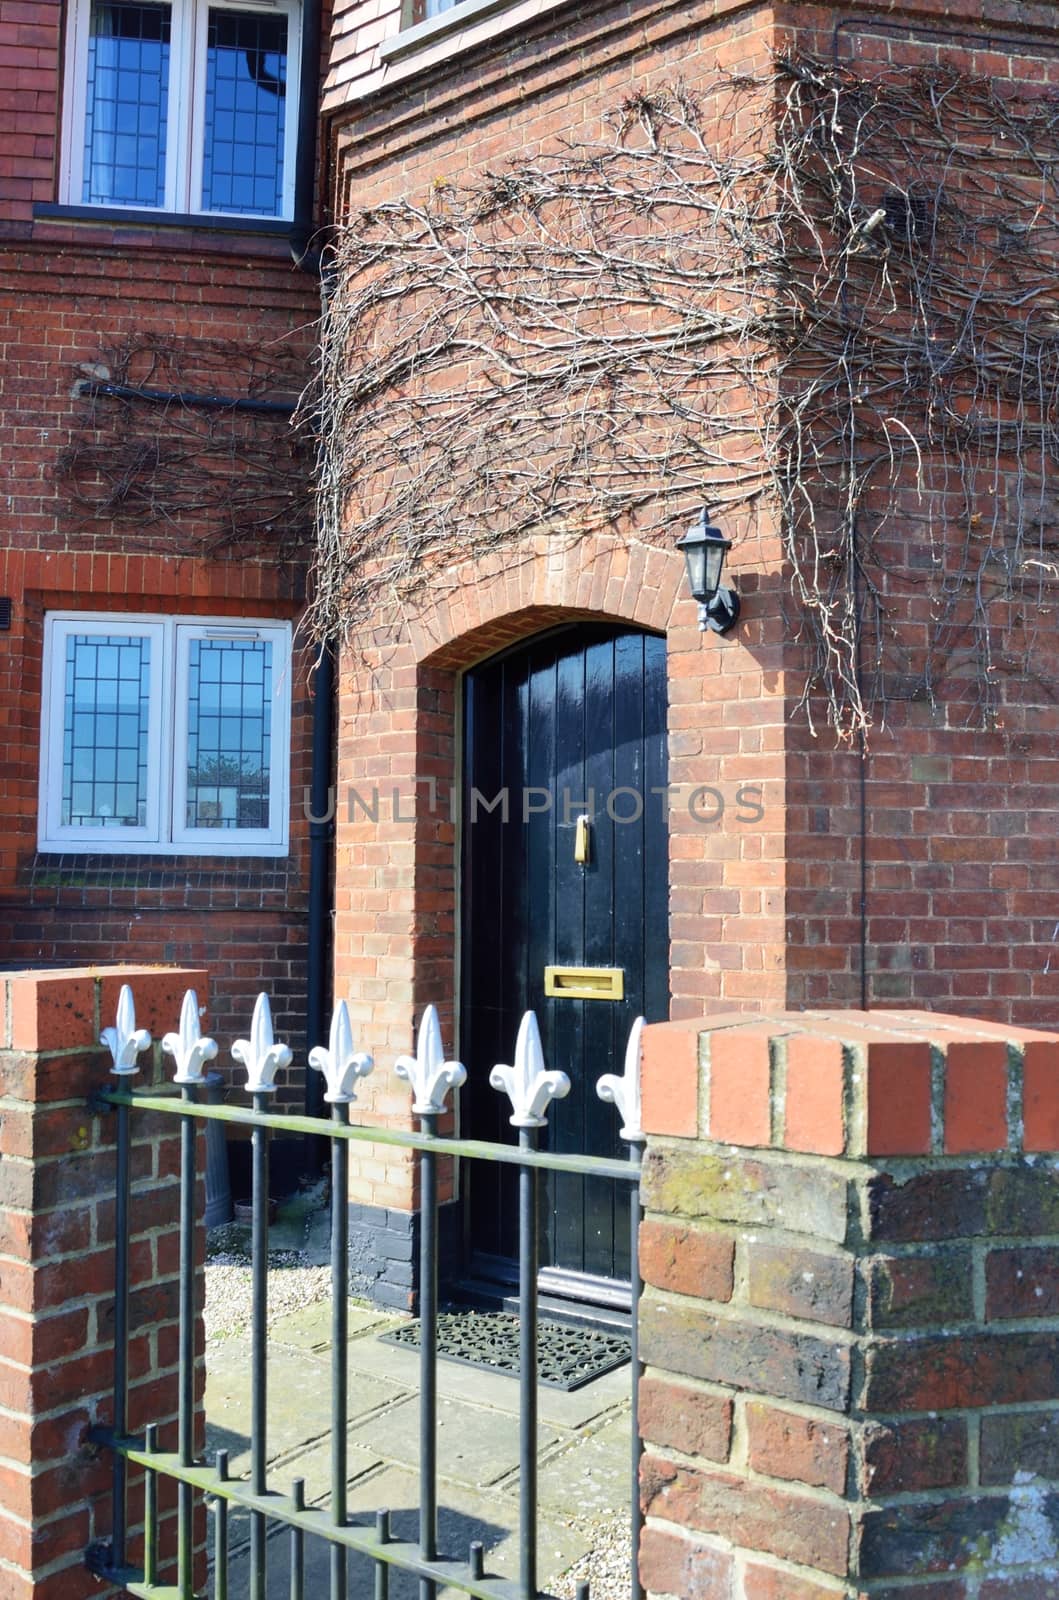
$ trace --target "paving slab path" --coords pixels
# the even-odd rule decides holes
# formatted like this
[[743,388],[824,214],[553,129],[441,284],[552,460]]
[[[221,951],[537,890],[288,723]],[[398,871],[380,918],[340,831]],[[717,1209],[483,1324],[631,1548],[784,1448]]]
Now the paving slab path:
[[[590,1578],[594,1600],[621,1600],[629,1594],[627,1529],[630,1476],[630,1371],[625,1365],[571,1393],[539,1388],[539,1583],[545,1591],[572,1595],[575,1577]],[[518,1571],[518,1379],[442,1359],[437,1367],[439,1548],[444,1555],[464,1560],[472,1540],[484,1544],[486,1572],[515,1578]],[[379,1335],[406,1321],[351,1302],[349,1314],[349,1513],[352,1521],[371,1526],[377,1509],[389,1509],[395,1538],[418,1538],[418,1355],[380,1341]],[[269,1330],[268,1483],[283,1491],[301,1477],[309,1505],[326,1505],[330,1489],[330,1304],[318,1301],[278,1319]],[[250,1370],[245,1338],[212,1340],[207,1351],[207,1450],[228,1449],[233,1477],[249,1470]],[[269,1539],[268,1600],[289,1600],[289,1532],[278,1526]],[[247,1594],[248,1530],[245,1514],[230,1518],[230,1594]],[[306,1600],[324,1600],[329,1591],[329,1552],[323,1540],[306,1540]],[[372,1594],[372,1563],[350,1554],[350,1597]],[[392,1571],[390,1600],[417,1600],[418,1580]]]

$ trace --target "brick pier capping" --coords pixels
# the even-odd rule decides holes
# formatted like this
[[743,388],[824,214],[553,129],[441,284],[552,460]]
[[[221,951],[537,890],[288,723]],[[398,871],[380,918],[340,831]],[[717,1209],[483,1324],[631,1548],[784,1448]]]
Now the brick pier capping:
[[644,1031],[643,1096],[647,1146],[640,1253],[645,1289],[640,1308],[642,1495],[646,1519],[640,1570],[649,1593],[703,1600],[1045,1600],[1059,1590],[1059,1035],[931,1013],[821,1011],[655,1025]]
[[[85,1551],[95,1542],[109,1543],[111,1531],[111,1455],[92,1442],[91,1430],[112,1421],[115,1155],[113,1113],[93,1115],[88,1103],[93,1092],[117,1085],[109,1051],[100,1045],[101,1028],[113,1025],[121,984],[133,986],[137,1025],[149,1030],[154,1041],[131,1084],[173,1094],[171,1059],[162,1071],[159,1039],[177,1026],[183,993],[192,987],[204,1003],[209,982],[203,970],[123,966],[0,973],[0,1457],[0,1593],[4,1600],[105,1600],[125,1592],[99,1582],[85,1568]],[[132,1111],[129,1427],[134,1434],[156,1421],[161,1450],[176,1449],[179,1236],[178,1238],[180,1119]],[[164,1582],[173,1582],[168,1556],[176,1549],[174,1486],[159,1480]],[[138,1471],[130,1473],[130,1561],[142,1564],[142,1487]],[[201,1406],[205,1349],[199,1322],[198,1397]],[[204,1145],[200,1143],[198,1171],[204,1173]],[[205,1522],[200,1515],[196,1530],[201,1545]]]

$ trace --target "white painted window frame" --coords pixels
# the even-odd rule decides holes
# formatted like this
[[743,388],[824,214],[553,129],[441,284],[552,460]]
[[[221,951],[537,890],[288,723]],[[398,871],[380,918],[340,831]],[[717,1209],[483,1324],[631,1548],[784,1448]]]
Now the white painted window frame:
[[[251,221],[273,220],[256,213],[204,211],[202,203],[208,17],[210,9],[285,14],[288,20],[287,92],[285,97],[283,205],[277,220],[293,218],[301,54],[302,0],[150,0],[154,3],[168,3],[172,13],[165,199],[163,208],[107,204],[100,209],[157,210],[160,215],[246,216]],[[92,0],[70,0],[65,47],[63,125],[59,196],[61,203],[82,207],[90,9]]]
[[[45,853],[241,856],[284,856],[289,850],[291,683],[292,632],[290,623],[225,617],[167,616],[94,612],[52,612],[45,617],[38,817],[38,851]],[[147,825],[108,829],[62,826],[61,818],[66,641],[71,634],[112,634],[153,639],[149,707]],[[189,646],[192,638],[263,639],[273,643],[269,820],[267,828],[231,830],[189,829],[182,821],[186,800],[186,762],[179,758],[187,748],[188,709],[187,700]]]

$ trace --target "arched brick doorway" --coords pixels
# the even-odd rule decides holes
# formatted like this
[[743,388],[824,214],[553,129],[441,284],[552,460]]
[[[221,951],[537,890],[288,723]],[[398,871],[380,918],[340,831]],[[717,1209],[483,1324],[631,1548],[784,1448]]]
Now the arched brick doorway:
[[[392,1074],[392,1059],[409,1048],[416,1021],[428,1002],[439,1006],[447,1048],[456,1042],[460,704],[462,674],[495,653],[551,629],[580,622],[624,625],[664,635],[668,702],[670,1013],[674,1019],[785,1000],[783,794],[786,697],[778,579],[770,571],[740,575],[745,614],[736,633],[725,639],[700,634],[679,555],[600,534],[576,539],[533,539],[499,557],[449,570],[409,613],[365,618],[343,658],[340,678],[335,907],[335,993],[348,1001],[358,1039],[373,1050],[380,1068],[363,1090],[362,1118],[398,1128],[412,1125],[407,1087]],[[351,1167],[352,1237],[385,1280],[381,1300],[405,1305],[412,1274],[401,1245],[387,1238],[384,1264],[374,1242],[379,1231],[414,1226],[415,1170],[405,1152],[381,1146],[359,1152]],[[723,818],[693,814],[692,801],[706,785],[726,800]],[[759,787],[758,820],[742,821],[735,802],[740,785]],[[362,1289],[375,1293],[366,1265]]]

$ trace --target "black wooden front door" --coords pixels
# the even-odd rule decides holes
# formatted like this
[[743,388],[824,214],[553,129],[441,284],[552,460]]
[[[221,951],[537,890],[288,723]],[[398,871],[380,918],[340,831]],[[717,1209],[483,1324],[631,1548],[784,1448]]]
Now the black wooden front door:
[[[596,1097],[595,1083],[602,1073],[622,1070],[626,1039],[636,1015],[663,1021],[668,1013],[668,911],[665,641],[655,635],[594,624],[551,632],[478,666],[465,677],[460,1050],[470,1078],[462,1096],[464,1124],[471,1137],[514,1142],[508,1100],[487,1084],[494,1063],[511,1062],[520,1018],[527,1008],[537,1012],[548,1069],[563,1069],[573,1081],[569,1097],[550,1106],[546,1139],[549,1148],[615,1157],[627,1153],[618,1137],[619,1115]],[[605,1180],[549,1174],[542,1184],[542,1287],[606,1301],[608,1282],[628,1280],[628,1192]],[[465,1232],[472,1274],[505,1279],[517,1250],[515,1171],[468,1162],[463,1166]],[[545,968],[550,965],[622,969],[625,993],[622,1001],[545,996]],[[575,860],[578,816],[590,814],[587,861]]]

